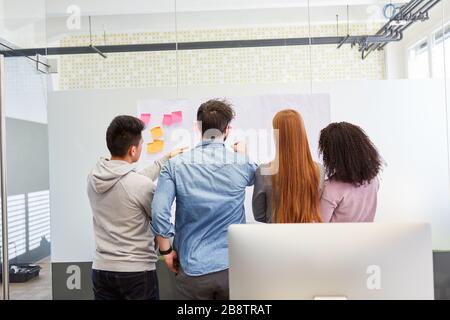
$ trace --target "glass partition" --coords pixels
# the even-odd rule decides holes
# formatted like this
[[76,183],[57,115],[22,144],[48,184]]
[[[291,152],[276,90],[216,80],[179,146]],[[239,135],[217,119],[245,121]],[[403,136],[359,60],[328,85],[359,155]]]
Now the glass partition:
[[[5,286],[4,283],[3,265],[4,259],[7,254],[4,250],[4,245],[8,240],[3,238],[3,228],[0,228],[1,245],[0,246],[0,267],[2,275],[1,283],[0,288],[1,292],[0,293],[0,297],[3,301],[4,297],[4,290],[8,290],[8,285]],[[4,103],[4,92],[3,88],[4,76],[4,59],[3,55],[0,55],[0,105],[3,113]],[[5,216],[3,212],[3,204],[1,200],[4,196],[0,195],[0,220],[1,226],[6,225],[3,221]],[[0,178],[2,178],[2,174],[0,174]],[[2,161],[0,158],[0,163]]]
[[[54,178],[54,194],[55,265],[62,263],[65,269],[71,264],[80,266],[81,274],[85,273],[83,263],[92,259],[93,239],[90,223],[90,213],[84,189],[85,175],[99,155],[108,155],[104,141],[104,131],[109,121],[117,114],[124,113],[136,115],[142,102],[158,99],[173,101],[177,99],[294,93],[303,94],[327,94],[330,100],[331,121],[348,121],[361,126],[373,140],[387,164],[380,177],[381,182],[376,222],[426,221],[432,224],[434,250],[450,249],[450,238],[447,231],[450,221],[448,150],[445,79],[437,72],[445,70],[443,45],[445,37],[438,32],[446,24],[445,1],[428,8],[425,0],[419,5],[427,12],[400,34],[382,35],[379,31],[398,13],[408,8],[409,2],[359,1],[330,3],[310,1],[282,2],[235,2],[226,4],[212,1],[193,4],[189,1],[179,0],[160,6],[159,10],[125,13],[108,9],[100,13],[93,7],[82,5],[81,29],[61,32],[51,40],[63,47],[88,46],[91,42],[101,50],[104,45],[169,44],[178,43],[175,48],[160,51],[107,53],[107,59],[98,54],[58,55],[58,92],[51,92],[49,101],[50,176],[59,177],[68,174],[64,179]],[[67,174],[63,163],[75,165],[71,150],[77,150],[77,169]],[[85,229],[84,233],[70,239],[68,228]],[[74,219],[75,212],[83,212],[82,219]],[[91,32],[86,25],[91,14]],[[49,15],[49,24],[57,25]],[[370,38],[377,50],[371,50]],[[63,132],[68,132],[66,138],[60,139]],[[412,22],[399,21],[399,25]],[[377,39],[382,46],[375,46]],[[84,130],[76,131],[80,125]]]
[[[448,156],[448,161],[449,173],[450,171],[450,38],[448,34],[448,31],[450,23],[450,5],[449,1],[445,1],[442,7],[442,17],[443,25],[441,30],[434,35],[437,37],[436,41],[440,42],[444,58],[443,63],[445,89],[446,103],[446,118],[447,130]],[[437,64],[436,69],[440,70],[439,69],[439,64]],[[450,172],[449,174],[449,181],[450,179]],[[436,73],[439,74],[439,71]]]
[[[200,1],[178,0],[133,1],[133,5],[114,0],[69,1],[53,0],[31,2],[0,0],[0,52],[5,55],[5,92],[8,164],[9,254],[11,265],[35,264],[41,267],[39,276],[24,283],[11,283],[11,299],[92,299],[91,270],[95,247],[91,211],[86,193],[86,176],[100,156],[109,156],[104,137],[109,122],[119,114],[141,116],[143,106],[159,101],[166,109],[186,107],[183,103],[197,101],[211,97],[228,98],[251,96],[299,94],[303,96],[324,95],[329,99],[330,122],[347,121],[361,126],[375,143],[386,163],[380,178],[381,183],[376,222],[426,221],[432,224],[434,250],[450,251],[450,146],[449,141],[450,69],[450,1],[380,1],[376,0],[316,1],[303,0],[287,1]],[[161,298],[173,298],[173,279],[161,263]],[[389,25],[395,32],[382,32]],[[255,113],[254,118],[272,116]]]
[[[47,119],[47,84],[46,37],[46,10],[45,1],[0,1],[0,50],[4,57],[4,92],[6,136],[6,176],[8,220],[9,280],[9,298],[21,300],[36,299],[51,299],[50,242],[50,202]],[[37,53],[23,55],[22,50],[32,49]]]

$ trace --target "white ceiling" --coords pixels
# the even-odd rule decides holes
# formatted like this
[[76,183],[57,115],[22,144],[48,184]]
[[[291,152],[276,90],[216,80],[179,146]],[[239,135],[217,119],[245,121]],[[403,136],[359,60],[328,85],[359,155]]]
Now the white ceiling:
[[[303,7],[296,8],[246,9],[229,11],[225,10],[220,11],[180,12],[177,16],[177,24],[178,30],[200,30],[272,26],[299,25],[308,24],[308,9]],[[175,16],[172,11],[165,13],[156,13],[109,15],[92,15],[92,34],[101,34],[145,32],[175,31]],[[66,26],[67,18],[54,16],[47,19],[46,26],[47,41],[51,43],[59,40],[69,35],[88,34],[89,30],[88,18],[83,16],[79,30],[68,30]],[[312,24],[336,24],[336,14],[339,15],[341,30],[345,27],[347,18],[347,11],[345,6],[315,7],[310,10],[310,20]],[[350,22],[369,22],[384,22],[383,17],[375,18],[366,6],[352,6],[350,10]]]
[[[82,15],[105,15],[128,14],[173,12],[175,8],[175,0],[129,0],[125,1],[119,0],[46,0],[46,7],[47,16],[56,16],[67,15],[67,8],[71,5],[77,5],[81,10]],[[176,0],[177,12],[210,11],[235,10],[256,9],[306,7],[309,1],[311,7],[326,6],[383,4],[388,0],[285,0]]]
[[[88,32],[87,16],[92,16],[93,33],[106,31],[107,33],[124,32],[174,30],[174,9],[175,0],[21,0],[0,0],[0,36],[21,47],[32,47],[43,46],[47,43],[53,43],[70,34],[84,34]],[[179,29],[217,28],[308,23],[308,0],[177,0],[177,17]],[[374,18],[369,5],[377,5],[381,13],[382,6],[390,0],[309,0],[311,7],[311,23],[334,23],[338,13],[342,23],[346,20],[346,4],[350,5],[350,21],[366,21]],[[72,5],[77,5],[80,9],[83,17],[81,29],[68,31],[66,24],[69,14],[66,10]]]

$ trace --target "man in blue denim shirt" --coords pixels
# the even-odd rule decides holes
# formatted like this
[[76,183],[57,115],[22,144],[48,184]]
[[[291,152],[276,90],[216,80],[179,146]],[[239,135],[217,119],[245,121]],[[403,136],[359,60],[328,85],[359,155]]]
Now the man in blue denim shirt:
[[[176,273],[176,285],[179,292],[185,297],[191,299],[229,299],[228,270],[228,238],[227,231],[229,225],[245,223],[245,212],[244,208],[245,188],[254,184],[256,165],[249,162],[246,155],[226,149],[224,142],[228,135],[230,123],[234,117],[234,111],[226,101],[211,100],[201,105],[197,113],[197,119],[202,130],[203,140],[195,148],[168,161],[161,171],[152,205],[152,230],[157,236],[161,254],[170,270]],[[171,222],[171,208],[175,198],[176,200],[175,226]],[[170,237],[174,237],[174,249],[170,244]]]

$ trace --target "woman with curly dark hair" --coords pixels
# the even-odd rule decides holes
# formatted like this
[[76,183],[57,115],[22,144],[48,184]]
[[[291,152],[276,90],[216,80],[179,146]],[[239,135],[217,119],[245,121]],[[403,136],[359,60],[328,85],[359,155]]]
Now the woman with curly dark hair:
[[323,222],[373,222],[376,213],[377,201],[377,194],[379,187],[378,175],[382,167],[383,162],[376,148],[363,130],[358,126],[345,122],[331,124],[322,130],[319,141],[319,151],[322,156],[327,178],[321,198],[321,214]]

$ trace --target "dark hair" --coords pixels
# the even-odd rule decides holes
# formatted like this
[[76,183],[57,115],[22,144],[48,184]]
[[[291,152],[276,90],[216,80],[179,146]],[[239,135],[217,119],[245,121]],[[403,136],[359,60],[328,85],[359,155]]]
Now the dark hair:
[[142,132],[145,127],[144,122],[137,118],[130,116],[122,115],[114,118],[110,124],[107,130],[106,135],[107,146],[112,156],[122,157],[126,155],[130,146],[138,146],[142,137]]
[[323,158],[326,174],[329,179],[360,185],[371,180],[377,176],[383,165],[383,162],[376,148],[362,129],[355,125],[345,122],[333,123],[329,125],[321,131],[319,142],[319,151]]
[[231,104],[224,100],[213,99],[206,102],[201,105],[198,110],[197,115],[197,121],[200,121],[202,125],[202,135],[207,131],[211,129],[215,129],[223,133],[229,124],[235,117],[235,113],[233,109]]

